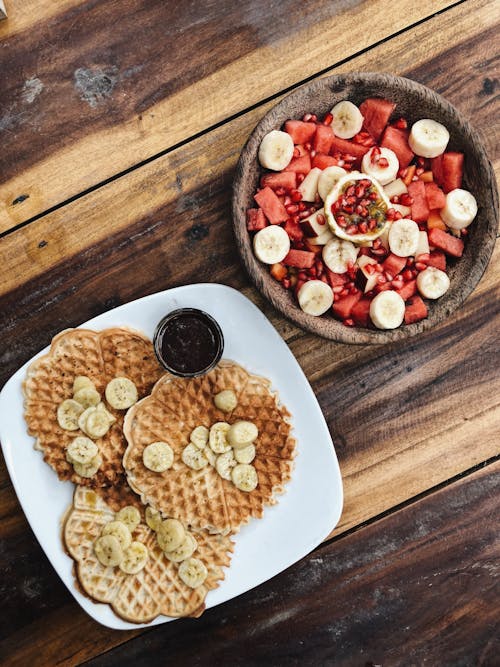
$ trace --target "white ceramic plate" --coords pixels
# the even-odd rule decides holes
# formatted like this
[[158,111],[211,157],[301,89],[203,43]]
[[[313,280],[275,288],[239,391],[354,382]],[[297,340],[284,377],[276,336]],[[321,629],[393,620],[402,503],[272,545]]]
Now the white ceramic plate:
[[[212,315],[221,325],[225,340],[224,357],[236,361],[253,373],[268,377],[293,416],[294,433],[298,444],[298,453],[292,479],[276,506],[266,508],[263,520],[252,520],[235,538],[236,545],[232,561],[219,588],[208,593],[206,605],[210,608],[245,592],[271,578],[303,557],[324,540],[337,523],[341,514],[343,498],[341,477],[333,444],[320,407],[301,368],[285,343],[261,311],[235,289],[216,284],[201,284],[179,287],[148,296],[116,308],[86,322],[82,327],[100,329],[112,326],[128,326],[141,330],[152,337],[157,323],[167,312],[180,307],[200,308]],[[78,592],[75,587],[72,571],[73,562],[63,550],[61,540],[61,518],[71,502],[74,485],[59,481],[53,470],[43,462],[42,455],[33,448],[34,440],[27,434],[23,416],[22,384],[29,361],[11,377],[0,394],[0,438],[6,463],[20,503],[38,540],[55,569],[79,604],[98,622],[114,629],[130,629],[142,626],[125,622],[115,615],[108,605],[93,602]],[[148,625],[159,624],[173,619],[161,616]],[[35,356],[47,353],[47,348]]]

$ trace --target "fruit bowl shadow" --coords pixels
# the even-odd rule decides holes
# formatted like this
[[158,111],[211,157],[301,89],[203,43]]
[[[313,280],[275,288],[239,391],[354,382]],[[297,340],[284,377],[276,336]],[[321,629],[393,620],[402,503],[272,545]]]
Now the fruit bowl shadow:
[[[317,335],[340,342],[355,344],[382,344],[408,338],[433,327],[457,310],[474,289],[486,269],[494,248],[498,225],[498,193],[494,173],[478,134],[460,112],[439,95],[422,85],[408,79],[380,73],[351,73],[343,75],[335,75],[306,84],[286,97],[265,115],[252,132],[241,153],[234,178],[232,204],[234,230],[240,255],[252,281],[277,310],[300,327]],[[450,288],[444,296],[429,305],[429,313],[427,319],[392,330],[380,330],[357,327],[347,327],[328,313],[320,317],[310,316],[300,309],[291,291],[285,289],[269,274],[269,267],[258,261],[253,253],[251,237],[246,228],[246,209],[255,205],[253,198],[262,171],[257,158],[259,146],[263,137],[272,129],[280,129],[287,119],[299,119],[308,111],[322,117],[339,101],[347,98],[358,105],[367,97],[384,97],[396,103],[395,116],[405,116],[410,124],[421,118],[431,118],[440,122],[448,128],[450,135],[448,149],[465,153],[463,187],[473,192],[478,204],[478,215],[470,227],[463,256],[458,260],[449,261],[447,270],[451,283]]]

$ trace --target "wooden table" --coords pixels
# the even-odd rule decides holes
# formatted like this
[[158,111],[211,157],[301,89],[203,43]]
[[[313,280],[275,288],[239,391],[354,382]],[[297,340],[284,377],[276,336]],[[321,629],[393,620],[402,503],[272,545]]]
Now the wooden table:
[[498,175],[500,168],[498,87],[499,5],[495,0],[452,2],[446,0],[342,1],[164,2],[160,0],[8,0],[9,19],[0,23],[1,53],[0,156],[1,384],[58,332],[129,300],[180,284],[215,281],[240,289],[269,317],[300,362],[320,402],[336,446],[344,481],[345,505],[341,521],[328,540],[300,562],[262,586],[204,614],[200,620],[182,620],[145,631],[118,632],[98,625],[79,608],[48,562],[25,521],[2,459],[0,474],[2,605],[0,662],[19,665],[90,664],[305,665],[498,665],[498,527],[500,376],[498,369],[498,311],[500,251],[498,244],[488,270],[463,309],[434,330],[403,343],[381,347],[340,345],[306,334],[278,315],[250,284],[233,242],[230,211],[231,182],[238,155],[252,127],[282,95],[314,77],[356,70],[386,71],[407,76],[436,90],[458,107],[480,132]]

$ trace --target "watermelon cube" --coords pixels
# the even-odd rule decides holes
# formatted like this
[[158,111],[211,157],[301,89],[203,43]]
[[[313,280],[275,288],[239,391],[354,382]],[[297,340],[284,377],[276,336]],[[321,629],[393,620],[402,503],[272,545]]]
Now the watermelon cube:
[[441,270],[444,271],[446,270],[446,258],[444,252],[439,250],[435,250],[429,253],[429,260],[426,261],[426,264]]
[[303,144],[311,141],[316,131],[316,123],[306,122],[295,120],[289,120],[285,122],[285,130],[292,138],[294,144]]
[[361,326],[366,327],[370,324],[370,318],[369,314],[370,310],[370,306],[372,299],[366,298],[362,298],[355,303],[351,310],[351,316],[355,323]]
[[397,104],[381,98],[368,98],[359,107],[360,111],[364,118],[364,127],[377,142],[379,140]]
[[328,154],[334,137],[333,131],[331,127],[323,125],[318,125],[312,142],[314,150],[320,153]]
[[406,168],[414,157],[414,155],[408,143],[409,132],[406,130],[396,128],[392,126],[387,126],[383,134],[380,145],[393,151],[396,155],[398,159],[400,168]]
[[431,160],[431,168],[436,182],[441,185],[445,193],[447,193],[456,188],[460,188],[462,183],[464,154],[456,152],[447,152]]
[[429,231],[428,236],[430,245],[443,251],[447,254],[456,257],[461,257],[463,253],[464,245],[462,240],[438,228],[434,228]]
[[331,143],[330,154],[334,155],[335,153],[348,154],[356,158],[356,160],[360,161],[364,155],[371,148],[353,142],[348,140],[343,139],[333,136],[333,139]]
[[299,250],[291,249],[283,260],[283,264],[289,266],[293,266],[302,269],[312,268],[315,258],[315,253],[308,251]]
[[246,212],[246,219],[247,227],[248,231],[258,231],[262,229],[268,225],[267,221],[264,213],[261,208],[249,208]]
[[281,201],[270,187],[266,186],[254,195],[254,199],[260,207],[271,224],[278,224],[287,220],[288,216],[286,209]]
[[410,324],[421,320],[427,317],[428,311],[426,305],[419,295],[413,295],[407,302],[405,306],[405,311],[404,318],[405,324]]
[[330,166],[337,166],[339,161],[335,158],[321,153],[317,153],[312,159],[312,167],[314,168],[316,167],[322,170]]
[[427,221],[430,212],[426,197],[425,184],[420,180],[412,181],[408,186],[408,193],[413,200],[411,207],[411,219],[418,223]]
[[333,304],[333,311],[336,316],[342,320],[344,320],[350,317],[353,308],[356,303],[361,299],[362,295],[362,291],[358,291],[354,294],[350,294],[340,299]]
[[297,182],[296,173],[292,171],[283,171],[285,172],[267,173],[261,177],[260,184],[262,188],[268,186],[272,189],[282,188],[289,191],[296,188]]
[[299,241],[303,240],[304,236],[303,230],[298,222],[294,222],[288,219],[284,226],[284,228],[288,235],[291,241]]
[[405,302],[414,295],[416,294],[417,290],[417,284],[415,279],[404,284],[403,287],[398,290],[396,290],[398,294],[402,297]]
[[382,265],[384,271],[387,271],[394,276],[398,275],[402,271],[406,265],[406,257],[400,257],[392,253],[385,259]]
[[444,193],[440,187],[434,182],[429,182],[424,184],[426,198],[429,209],[441,209],[445,207],[446,201],[446,197]]
[[307,174],[311,169],[311,160],[309,154],[294,158],[293,158],[284,171],[291,172]]
[[340,274],[332,272],[330,269],[326,268],[329,283],[332,288],[335,287],[343,286],[348,280],[347,274]]

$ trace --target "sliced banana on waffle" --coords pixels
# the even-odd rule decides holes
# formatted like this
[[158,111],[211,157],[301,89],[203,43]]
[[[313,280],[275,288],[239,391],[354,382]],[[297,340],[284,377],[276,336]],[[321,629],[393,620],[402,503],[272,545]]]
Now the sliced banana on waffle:
[[84,436],[78,436],[69,443],[66,449],[66,460],[73,464],[89,465],[98,454],[98,447],[94,441]]
[[85,420],[84,432],[92,438],[101,438],[107,433],[111,425],[107,411],[105,412],[96,408],[88,408],[89,411]]
[[116,513],[115,519],[125,524],[131,533],[136,529],[139,524],[141,520],[141,515],[139,511],[135,506],[130,505],[122,508]]
[[227,452],[231,449],[231,445],[228,441],[228,436],[229,432],[232,427],[226,422],[217,422],[211,426],[209,434],[209,445],[213,452],[217,454],[221,454]]
[[194,470],[200,470],[208,464],[208,460],[205,455],[203,451],[197,448],[193,443],[189,443],[184,449],[181,456],[182,460],[186,465]]
[[89,463],[83,464],[76,462],[73,463],[73,467],[75,472],[81,477],[88,478],[92,478],[96,474],[103,462],[101,455],[97,454]]
[[143,462],[146,468],[154,472],[162,473],[172,467],[174,460],[174,453],[171,447],[168,443],[162,441],[158,441],[147,445],[143,451]]
[[106,567],[113,567],[119,565],[123,558],[123,550],[117,537],[113,535],[103,535],[94,542],[94,551],[96,556],[101,564]]
[[148,560],[149,554],[147,547],[142,543],[138,541],[133,541],[123,552],[123,557],[119,564],[119,568],[126,574],[136,574],[144,568]]
[[233,482],[238,489],[245,492],[251,492],[258,486],[258,475],[256,469],[251,464],[238,464],[231,470],[231,477]]
[[206,567],[202,561],[196,558],[191,557],[183,561],[179,567],[179,575],[182,581],[188,586],[194,589],[202,585],[208,576],[208,572]]
[[136,403],[138,399],[138,393],[136,385],[129,379],[124,377],[118,377],[111,380],[107,385],[105,391],[106,399],[110,406],[116,409],[121,410],[127,409]]
[[75,376],[73,383],[73,394],[77,393],[80,389],[87,388],[96,389],[94,382],[90,378],[86,376]]
[[176,519],[170,518],[162,522],[157,532],[157,540],[160,547],[163,551],[168,552],[175,550],[181,545],[185,537],[186,532],[182,523]]
[[226,480],[231,481],[231,473],[232,469],[236,464],[235,456],[234,455],[233,450],[228,451],[228,452],[221,454],[216,458],[215,465],[216,470],[221,477]]
[[94,407],[101,401],[101,397],[99,393],[95,388],[88,387],[84,387],[75,392],[73,398],[85,408]]
[[145,512],[145,519],[148,526],[156,533],[160,528],[162,523],[162,518],[160,512],[156,510],[150,506],[147,506]]
[[198,547],[198,543],[191,533],[187,532],[184,539],[180,546],[173,550],[164,552],[165,556],[172,562],[179,563],[191,557]]
[[104,525],[101,534],[104,535],[111,535],[115,537],[119,542],[122,549],[125,550],[131,544],[132,540],[131,532],[130,531],[126,524],[118,520],[114,520],[109,522]]
[[194,428],[190,435],[190,442],[195,445],[198,449],[203,450],[208,443],[209,439],[209,429],[202,425],[201,425]]
[[249,444],[254,442],[258,436],[258,428],[253,422],[242,420],[240,420],[231,425],[227,434],[227,439],[230,445],[235,448],[244,447]]
[[250,444],[243,447],[234,449],[234,457],[237,463],[248,464],[252,463],[255,458],[256,454],[256,449],[254,444]]
[[57,419],[59,426],[65,430],[73,431],[79,429],[78,420],[84,409],[81,404],[73,399],[67,399],[61,402],[57,409]]
[[237,399],[236,395],[232,389],[226,389],[216,394],[214,398],[214,403],[216,407],[224,412],[231,412],[236,408],[237,404]]

